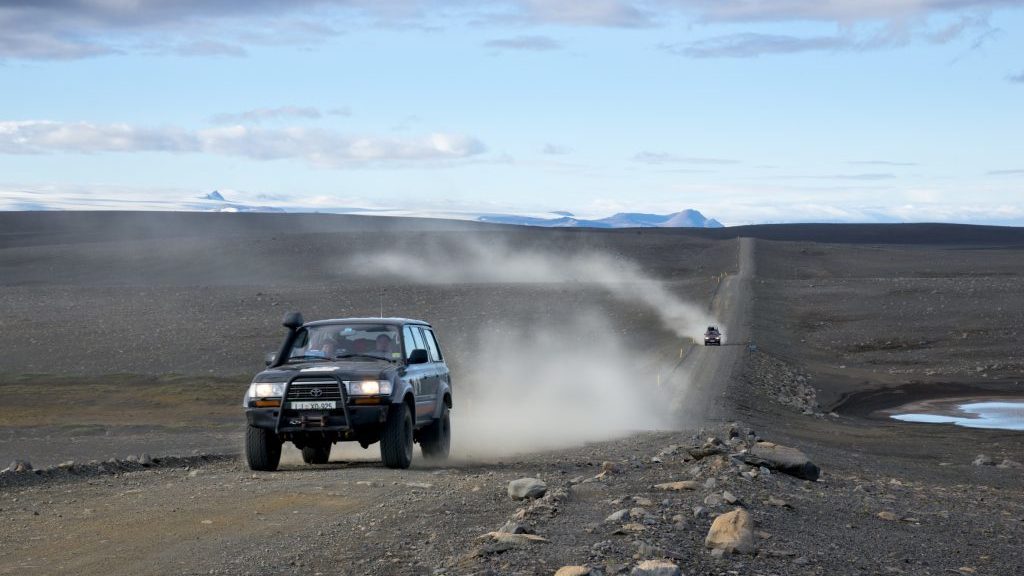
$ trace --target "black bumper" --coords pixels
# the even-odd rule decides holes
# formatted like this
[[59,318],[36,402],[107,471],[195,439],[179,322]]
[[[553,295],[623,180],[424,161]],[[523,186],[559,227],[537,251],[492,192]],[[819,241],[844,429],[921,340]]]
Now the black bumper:
[[322,432],[346,432],[362,427],[378,426],[384,422],[387,416],[388,404],[367,406],[348,406],[348,422],[342,410],[328,411],[300,411],[286,410],[284,416],[280,414],[280,408],[246,408],[246,416],[248,424],[254,427],[273,430],[279,433]]

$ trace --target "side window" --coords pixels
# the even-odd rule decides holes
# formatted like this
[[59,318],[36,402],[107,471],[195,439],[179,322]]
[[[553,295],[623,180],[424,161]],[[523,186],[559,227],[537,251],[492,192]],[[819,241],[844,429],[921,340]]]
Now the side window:
[[420,331],[415,327],[410,327],[413,336],[415,347],[415,349],[426,349],[426,348],[421,337]]
[[427,328],[421,328],[423,334],[423,338],[426,342],[432,361],[437,362],[442,361],[442,357],[432,330]]
[[409,358],[412,352],[416,347],[416,345],[413,336],[413,331],[410,326],[405,326],[403,329],[403,345],[405,358]]

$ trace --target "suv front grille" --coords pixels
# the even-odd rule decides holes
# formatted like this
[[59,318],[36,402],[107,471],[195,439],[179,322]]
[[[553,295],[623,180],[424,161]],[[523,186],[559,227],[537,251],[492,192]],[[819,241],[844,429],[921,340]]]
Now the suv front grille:
[[341,392],[337,381],[295,381],[288,388],[286,400],[342,400]]

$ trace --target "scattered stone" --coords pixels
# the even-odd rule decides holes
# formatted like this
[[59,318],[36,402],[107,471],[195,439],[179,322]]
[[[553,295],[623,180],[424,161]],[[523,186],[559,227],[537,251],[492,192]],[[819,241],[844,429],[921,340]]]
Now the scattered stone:
[[604,461],[601,465],[601,472],[608,474],[617,474],[621,472],[621,467],[617,463],[609,461]]
[[703,506],[695,506],[693,509],[693,516],[696,518],[704,518],[708,517],[709,513],[707,509]]
[[898,521],[899,517],[894,513],[890,511],[882,511],[877,514],[877,517],[883,520],[890,521]]
[[764,502],[768,505],[780,507],[791,508],[793,507],[786,501],[781,499],[774,496],[769,496],[769,498]]
[[510,481],[508,485],[508,493],[509,497],[515,500],[530,499],[535,499],[544,496],[547,491],[547,485],[542,480],[534,478],[522,478],[516,480]]
[[[644,497],[632,497],[633,501],[639,506],[645,506],[650,507],[654,505],[653,501],[648,498]],[[669,500],[665,502],[670,502]]]
[[764,466],[772,470],[776,470],[796,477],[812,481],[816,481],[821,473],[819,467],[809,460],[807,456],[798,449],[767,442],[757,442],[741,457],[746,463],[759,466]]
[[534,531],[525,526],[525,525],[509,520],[497,531],[502,533],[519,534],[532,534]]
[[641,507],[635,507],[629,510],[629,517],[632,519],[641,519],[648,515],[648,511]]
[[669,491],[696,490],[698,486],[697,482],[690,480],[684,480],[682,481],[678,481],[666,483],[658,484],[654,486],[655,489]]
[[716,486],[716,478],[712,477],[710,477],[705,480],[704,487],[707,489],[714,489]]
[[75,465],[75,460],[69,460],[58,464],[58,468],[64,470],[70,470],[74,469]]
[[703,502],[706,506],[713,507],[717,507],[722,505],[723,501],[721,495],[716,493],[712,493],[705,497]]
[[138,461],[142,466],[147,467],[153,464],[153,461],[151,457],[148,453],[143,453],[138,457]]
[[629,576],[682,576],[681,571],[677,565],[671,562],[664,560],[646,560],[641,562],[632,569]]
[[1007,458],[1005,458],[1001,463],[997,465],[997,468],[1006,469],[1015,469],[1024,467],[1024,464],[1015,461]]
[[662,463],[662,459],[659,457],[656,456],[651,458],[651,462],[654,463],[658,464]]
[[554,576],[590,576],[593,572],[589,567],[583,566],[563,566],[556,571]]
[[627,509],[623,509],[615,512],[608,516],[605,520],[606,523],[618,523],[630,518],[630,511]]
[[479,540],[484,540],[488,539],[500,544],[508,544],[514,546],[525,546],[538,543],[548,543],[548,540],[540,536],[533,534],[521,533],[517,534],[494,531],[482,535],[477,538]]
[[647,529],[644,525],[634,522],[625,524],[613,532],[613,534],[635,534],[643,532]]
[[731,505],[736,503],[740,500],[729,491],[724,491],[722,494],[723,501]]
[[7,469],[7,471],[16,472],[29,472],[33,470],[32,464],[27,460],[17,460],[12,461],[10,465]]
[[752,554],[755,550],[753,527],[753,520],[747,511],[740,507],[715,518],[705,540],[705,546],[714,549],[721,549],[725,552],[734,553]]
[[984,454],[980,454],[973,460],[972,464],[975,466],[989,466],[995,464],[994,460],[990,457]]

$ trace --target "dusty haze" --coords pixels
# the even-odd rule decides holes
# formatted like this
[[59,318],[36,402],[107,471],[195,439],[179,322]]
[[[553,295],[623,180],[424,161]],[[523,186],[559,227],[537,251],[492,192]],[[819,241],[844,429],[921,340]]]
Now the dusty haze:
[[[651,350],[634,345],[630,334],[617,331],[601,306],[581,301],[574,303],[571,319],[506,317],[497,324],[481,326],[471,340],[471,350],[461,350],[462,370],[455,383],[456,408],[453,412],[453,453],[464,457],[491,456],[577,444],[619,436],[634,431],[681,427],[677,411],[689,380],[680,372],[668,377],[679,356],[664,352],[678,350],[688,340],[702,339],[704,328],[716,320],[702,307],[676,297],[660,281],[645,274],[635,262],[598,252],[573,252],[514,250],[502,243],[434,242],[348,260],[346,268],[370,277],[398,277],[427,284],[530,284],[562,289],[576,285],[582,288],[599,288],[619,300],[647,307],[678,340]],[[660,331],[662,326],[651,326],[652,331]]]

